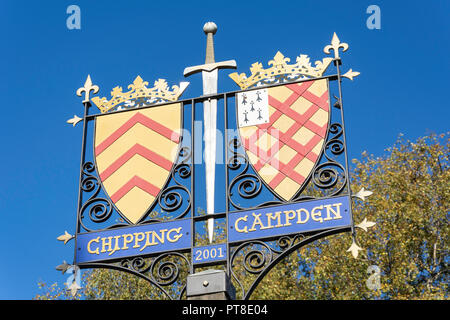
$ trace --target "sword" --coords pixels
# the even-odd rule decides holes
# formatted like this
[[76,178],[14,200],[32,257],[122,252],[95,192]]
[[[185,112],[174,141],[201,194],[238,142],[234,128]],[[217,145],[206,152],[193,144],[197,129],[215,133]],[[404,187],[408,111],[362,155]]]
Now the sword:
[[[214,214],[215,177],[216,151],[216,138],[217,116],[217,100],[214,98],[209,98],[203,102],[204,112],[204,129],[205,151],[206,190],[207,214]],[[217,25],[213,22],[208,22],[204,25],[203,30],[207,37],[205,64],[185,68],[184,75],[186,77],[198,72],[202,71],[203,89],[203,95],[209,95],[217,93],[218,69],[236,69],[236,60],[231,60],[220,62],[215,62],[213,36],[217,30]],[[207,226],[209,242],[212,243],[213,239],[214,223],[214,219],[210,217],[207,221]]]

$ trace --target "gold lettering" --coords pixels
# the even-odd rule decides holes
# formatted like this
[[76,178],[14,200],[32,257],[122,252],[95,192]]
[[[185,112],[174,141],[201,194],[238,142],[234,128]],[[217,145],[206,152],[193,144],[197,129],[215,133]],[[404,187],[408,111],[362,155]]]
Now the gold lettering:
[[119,250],[120,250],[119,242],[119,238],[122,236],[119,235],[114,237],[115,241],[115,245],[113,250],[108,254],[111,255],[115,252]]
[[[342,204],[343,203],[338,203],[336,204],[328,205],[324,205],[324,206],[327,210],[327,217],[323,219],[324,221],[334,219],[341,219],[342,217],[340,213],[340,207]],[[334,216],[333,218],[331,217],[330,212],[332,212]],[[336,210],[333,209],[332,206],[336,206]]]
[[260,226],[260,229],[267,229],[267,227],[264,227],[264,226],[260,218],[261,214],[257,214],[253,213],[252,214],[254,218],[254,221],[251,228],[247,230],[250,231],[254,231],[256,230],[255,226],[258,225]]
[[[321,216],[322,212],[320,211],[323,207],[322,205],[320,206],[314,207],[311,212],[311,217],[312,219],[321,223],[323,222],[323,220]],[[318,213],[317,211],[318,209]]]
[[128,249],[128,246],[127,245],[131,243],[133,240],[133,235],[131,234],[126,234],[122,235],[122,236],[124,240],[122,250],[124,250]]
[[151,243],[149,240],[150,238],[150,234],[154,233],[152,232],[154,231],[147,231],[146,233],[145,231],[146,237],[146,242],[144,246],[144,247],[141,248],[140,251],[143,251],[146,247],[154,245],[156,245],[155,241],[154,243],[153,240],[154,240],[152,236],[152,241]]
[[[279,212],[275,212],[275,214],[269,213],[266,214],[268,218],[268,224],[267,228],[280,227],[284,226],[283,225],[281,222],[281,211],[277,211]],[[277,219],[277,225],[273,226],[272,227],[271,220],[274,220]]]
[[99,243],[100,236],[97,236],[99,237],[90,240],[87,245],[87,251],[92,254],[94,254],[94,253],[98,255],[99,255],[99,248],[97,248],[94,250],[91,249],[91,245],[93,241],[94,242]]
[[[113,237],[111,236],[106,238],[101,238],[102,242],[102,250],[99,252],[103,253],[107,251],[108,251],[108,252],[112,250],[111,247],[111,241]],[[108,250],[105,250],[106,245],[108,248]],[[107,242],[106,240],[107,238]]]
[[248,216],[246,215],[243,217],[241,217],[236,220],[235,225],[235,229],[237,232],[241,232],[248,233],[247,226],[246,226],[242,229],[238,227],[238,225],[239,221],[243,221],[247,222]]
[[[161,244],[164,243],[164,238],[165,232],[168,230],[166,229],[162,229],[161,231],[160,229],[161,235],[162,236],[158,236],[158,234],[154,231],[153,230],[152,242],[155,243],[155,238],[157,238]],[[168,238],[168,235],[167,236]]]
[[[297,223],[298,224],[302,224],[306,223],[309,219],[309,214],[308,210],[307,210],[303,208],[295,210],[297,211],[298,218]],[[301,218],[301,213],[304,212],[305,214],[305,218],[303,221]]]
[[[180,234],[182,227],[178,227],[180,228],[174,228],[170,230],[167,234],[167,240],[170,242],[174,242],[178,241],[178,239],[182,237],[183,234]],[[170,236],[171,233],[175,231],[178,234],[176,235],[171,239]],[[163,231],[167,231],[167,229],[163,229],[165,230],[160,230]],[[163,243],[162,241],[161,243]]]
[[286,220],[286,224],[285,222],[284,226],[289,226],[293,224],[289,222],[291,221],[289,220],[293,220],[295,218],[296,214],[297,213],[293,210],[287,210],[289,211],[284,211],[285,216]]
[[133,248],[138,248],[140,247],[139,242],[143,241],[145,238],[145,234],[142,232],[138,232],[140,233],[134,233],[135,241],[135,246],[134,244]]

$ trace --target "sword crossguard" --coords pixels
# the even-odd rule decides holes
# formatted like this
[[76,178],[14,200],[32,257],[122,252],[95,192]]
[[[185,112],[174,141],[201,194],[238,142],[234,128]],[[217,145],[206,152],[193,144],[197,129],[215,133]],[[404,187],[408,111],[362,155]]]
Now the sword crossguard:
[[185,68],[184,73],[183,73],[185,77],[189,76],[195,73],[202,71],[210,72],[216,69],[236,69],[237,65],[235,60],[230,60],[219,62],[215,62],[214,51],[214,44],[213,37],[217,30],[217,25],[213,22],[208,22],[204,24],[203,30],[207,37],[206,53],[205,64],[201,65],[193,66]]

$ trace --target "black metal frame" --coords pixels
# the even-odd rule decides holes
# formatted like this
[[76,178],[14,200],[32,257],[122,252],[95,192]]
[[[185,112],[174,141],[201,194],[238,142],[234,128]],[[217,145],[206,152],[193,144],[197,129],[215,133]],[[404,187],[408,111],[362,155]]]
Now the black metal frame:
[[[336,58],[337,74],[319,78],[297,80],[289,83],[294,83],[322,79],[327,79],[330,87],[330,83],[337,80],[338,86],[338,97],[333,95],[336,101],[331,105],[331,90],[329,90],[330,111],[329,116],[329,125],[323,147],[317,162],[301,188],[290,200],[285,201],[278,197],[274,200],[260,204],[256,207],[244,207],[235,205],[231,199],[231,190],[227,190],[227,198],[234,208],[228,212],[243,210],[250,210],[275,205],[294,203],[312,199],[327,198],[339,195],[351,196],[348,167],[348,159],[345,135],[345,130],[342,100],[341,76],[339,66],[342,62]],[[336,228],[309,233],[279,236],[266,239],[251,240],[238,243],[228,244],[229,260],[227,266],[227,270],[236,286],[240,290],[242,299],[249,299],[254,290],[268,272],[278,263],[294,251],[318,239],[331,235],[349,231],[354,235],[354,225],[351,213],[351,227]],[[253,198],[259,194],[264,187],[271,190],[258,175],[252,171],[244,151],[239,152],[240,140],[235,139],[226,142],[227,150],[232,152],[226,167],[234,171],[238,166],[245,165],[240,174],[233,178],[229,186],[233,187],[241,178],[240,185],[248,190],[248,194],[237,193],[244,198]],[[257,276],[249,288],[245,288],[234,270],[243,267],[244,271],[244,278],[251,274]],[[305,190],[312,185],[321,190],[331,192],[320,197],[305,194]],[[239,254],[242,256],[242,261],[238,261]],[[285,84],[277,83],[273,86]],[[344,159],[337,160],[339,156]],[[243,163],[237,160],[242,159]]]
[[[225,218],[228,231],[228,213],[236,211],[253,209],[236,204],[236,196],[246,199],[253,199],[262,192],[272,192],[263,180],[256,174],[243,151],[238,137],[229,140],[227,129],[237,129],[237,119],[231,119],[228,101],[235,98],[238,93],[249,89],[230,92],[177,101],[181,103],[183,128],[190,128],[191,141],[182,140],[179,147],[178,158],[173,166],[165,185],[145,216],[137,224],[155,223],[168,220],[150,216],[153,209],[158,206],[163,210],[175,214],[171,219],[191,219],[191,249],[97,262],[78,264],[79,268],[106,268],[128,272],[147,280],[158,288],[170,299],[184,297],[186,290],[185,279],[181,279],[180,265],[185,265],[191,275],[197,268],[211,265],[193,265],[192,260],[192,251],[195,246],[196,223],[212,218]],[[319,158],[302,188],[288,201],[284,201],[274,193],[274,200],[258,204],[254,209],[279,204],[294,203],[312,199],[344,195],[351,196],[348,167],[348,161],[343,110],[340,65],[340,59],[334,59],[337,74],[315,78],[296,78],[278,77],[275,82],[263,84],[265,88],[293,83],[322,79],[326,79],[329,87],[330,112],[327,133]],[[194,127],[196,105],[211,97],[223,102],[224,122],[225,169],[226,211],[211,215],[198,215],[195,211],[196,207]],[[225,262],[212,263],[223,267],[236,285],[242,299],[249,299],[257,286],[264,277],[276,264],[294,251],[320,238],[342,232],[351,231],[354,237],[354,225],[352,217],[351,227],[330,229],[309,233],[279,236],[267,239],[230,243],[226,233],[227,257]],[[93,156],[93,160],[87,159],[86,147],[88,135],[88,125],[98,117],[107,114],[89,114],[90,102],[84,102],[83,130],[75,243],[75,258],[77,253],[76,236],[83,232],[99,231],[130,225],[125,221],[111,221],[114,212],[120,214],[102,188]],[[237,268],[242,267],[244,272],[257,276],[249,288],[245,288],[239,278]],[[109,222],[108,226],[98,229],[92,229],[83,223],[87,216],[94,225]],[[335,102],[331,103],[331,84],[337,83],[337,95],[333,95]],[[322,196],[313,194],[306,194],[307,187],[323,192]],[[139,108],[158,108],[174,102],[166,102]],[[190,124],[185,121],[190,107]],[[127,109],[122,111],[114,111],[108,114],[130,111],[135,109]],[[178,289],[173,290],[165,289],[176,284]],[[238,193],[232,191],[237,185]],[[175,213],[183,206],[181,213]]]

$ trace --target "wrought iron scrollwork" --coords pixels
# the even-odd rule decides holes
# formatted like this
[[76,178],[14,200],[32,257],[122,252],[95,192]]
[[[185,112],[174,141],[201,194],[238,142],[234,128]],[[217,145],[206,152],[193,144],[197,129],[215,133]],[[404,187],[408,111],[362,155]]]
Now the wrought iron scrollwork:
[[[228,185],[228,196],[230,203],[234,209],[241,210],[245,209],[247,207],[236,201],[238,200],[252,199],[261,194],[264,184],[260,176],[249,170],[250,166],[247,156],[241,152],[240,148],[242,147],[241,143],[238,138],[233,138],[228,144],[228,149],[231,154],[228,160],[227,165],[228,169],[234,172],[234,177]],[[261,207],[268,205],[277,204],[281,203],[276,195],[273,196],[277,198],[277,200],[267,201],[258,205]]]
[[[234,248],[230,257],[231,274],[232,278],[238,286],[242,295],[242,299],[247,299],[262,279],[273,267],[281,259],[290,254],[292,249],[299,245],[300,242],[307,238],[302,234],[289,235],[282,236],[275,240],[271,241],[261,241],[255,240],[246,242]],[[238,269],[235,267],[243,267]]]
[[[330,125],[329,132],[329,136],[333,136],[326,143],[324,149],[324,154],[328,161],[332,161],[336,158],[334,157],[341,155],[345,150],[344,144],[342,140],[341,139],[343,134],[342,125],[338,123],[334,123]],[[330,151],[332,155],[329,154]]]
[[95,223],[101,223],[106,221],[110,218],[113,211],[113,206],[111,202],[107,198],[97,197],[101,189],[101,185],[98,177],[94,175],[95,171],[95,165],[91,162],[85,162],[82,168],[82,180],[80,186],[81,191],[89,194],[88,200],[84,202],[80,209],[79,216],[80,214],[80,223],[85,230],[86,231],[93,231],[82,222],[87,212],[91,221]]
[[[190,210],[192,201],[191,198],[191,193],[187,187],[183,184],[191,177],[191,166],[188,162],[191,158],[191,149],[185,146],[179,149],[179,160],[173,169],[171,174],[171,178],[174,184],[172,185],[168,184],[159,195],[157,201],[162,211],[164,211],[170,214],[175,213],[169,217],[172,219],[178,219],[184,217]],[[150,221],[160,221],[160,219],[153,219]]]
[[313,173],[312,178],[315,186],[322,189],[326,189],[333,188],[339,181],[339,176],[345,178],[344,171],[345,173],[344,167],[338,163],[334,162],[325,162],[316,167]]
[[152,263],[151,268],[151,274],[154,281],[161,285],[170,285],[174,283],[177,279],[179,277],[180,271],[176,263],[173,261],[168,260],[170,256],[177,256],[185,258],[183,255],[179,254],[172,253],[170,254],[165,254],[160,256]]
[[[180,190],[183,190],[189,193],[187,189],[181,186],[174,186],[167,188],[162,192],[158,198],[158,203],[163,211],[170,212],[176,211],[180,208],[183,203],[183,197]],[[179,217],[183,216],[189,208],[188,206]]]
[[312,181],[314,186],[326,192],[326,196],[332,196],[340,194],[346,185],[348,179],[345,168],[337,158],[345,152],[344,142],[342,141],[343,131],[342,125],[339,123],[332,123],[329,128],[328,133],[328,137],[324,147],[323,156],[326,161],[321,163],[316,166],[312,174]]
[[[307,235],[301,234],[285,235],[271,241],[252,241],[246,242],[232,249],[232,253],[230,257],[230,265],[231,275],[234,283],[237,283],[240,295],[243,300],[248,299],[261,281],[268,272],[282,260],[295,251],[317,240],[327,236],[340,233],[347,230],[344,228],[335,228]],[[237,268],[242,266],[244,260],[250,261],[253,259],[252,265],[244,265],[244,273],[240,267],[239,278]],[[260,248],[250,248],[258,244]]]
[[[254,241],[246,243],[242,246],[241,250],[247,246],[250,250],[246,253],[245,253],[243,261],[243,265],[246,271],[251,273],[256,274],[260,273],[263,268],[272,260],[272,251],[269,246],[265,242],[259,241]],[[254,246],[258,246],[259,244],[260,248]]]
[[186,286],[186,273],[190,268],[190,263],[188,258],[183,254],[175,252],[168,252],[153,258],[136,257],[122,260],[118,263],[117,269],[135,274],[139,276],[158,288],[168,299],[181,299],[185,292]]
[[320,161],[318,161],[316,165],[304,186],[296,195],[292,200],[295,201],[310,200],[328,196],[334,196],[340,194],[344,189],[348,181],[347,172],[346,168],[342,164],[343,161],[341,157],[345,152],[345,146],[342,139],[343,135],[343,129],[340,123],[335,122],[330,125],[328,130],[327,139],[324,145]]
[[262,185],[261,179],[257,175],[248,173],[249,163],[245,155],[239,152],[239,148],[241,147],[241,143],[238,138],[233,138],[227,146],[231,154],[231,156],[226,164],[228,168],[236,172],[235,176],[229,184],[228,187],[229,198],[230,202],[235,209],[243,209],[240,204],[236,203],[233,196],[236,194],[240,197],[246,199],[252,198],[256,196],[260,193]]
[[[173,291],[178,293],[179,300],[185,291],[186,287],[185,283],[186,279],[188,270],[190,270],[190,263],[188,258],[181,253],[173,252],[168,252],[170,253],[165,253],[157,257],[151,264],[149,269],[150,277],[159,287],[170,286]],[[173,284],[177,283],[177,288],[173,288]]]
[[242,174],[230,184],[230,190],[232,190],[234,185],[237,185],[237,190],[240,197],[248,199],[252,198],[259,194],[261,190],[262,186],[261,179],[257,175],[251,174]]
[[149,265],[144,258],[140,257],[135,257],[137,258],[129,259],[125,259],[120,262],[121,266],[131,270],[133,270],[139,273],[144,273],[148,271],[149,267]]

